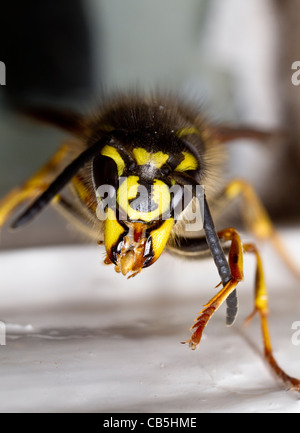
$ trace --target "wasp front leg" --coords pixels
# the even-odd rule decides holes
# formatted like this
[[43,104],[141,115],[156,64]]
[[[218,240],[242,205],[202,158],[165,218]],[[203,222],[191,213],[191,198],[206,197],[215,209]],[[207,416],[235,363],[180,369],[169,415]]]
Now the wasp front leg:
[[193,333],[191,337],[187,342],[192,349],[196,349],[199,344],[205,327],[212,316],[223,303],[235,290],[239,282],[243,280],[243,247],[239,235],[234,229],[230,228],[222,231],[218,234],[220,239],[226,241],[231,240],[231,245],[229,253],[229,264],[231,275],[230,279],[219,292],[216,296],[211,299],[204,307],[195,321],[195,323],[191,329]]

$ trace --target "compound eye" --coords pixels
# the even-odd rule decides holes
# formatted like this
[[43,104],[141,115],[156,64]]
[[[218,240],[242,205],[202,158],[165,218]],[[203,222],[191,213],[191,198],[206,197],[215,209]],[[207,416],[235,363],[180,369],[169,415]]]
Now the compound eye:
[[100,155],[94,159],[92,166],[92,175],[94,187],[96,192],[100,186],[105,185],[110,185],[117,189],[118,173],[117,165],[112,158],[106,156]]

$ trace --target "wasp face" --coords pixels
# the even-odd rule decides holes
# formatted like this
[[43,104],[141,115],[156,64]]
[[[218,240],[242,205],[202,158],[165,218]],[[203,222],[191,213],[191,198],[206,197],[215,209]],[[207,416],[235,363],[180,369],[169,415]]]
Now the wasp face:
[[[113,142],[101,150],[101,156],[96,159],[93,164],[93,173],[94,185],[97,191],[97,196],[104,214],[104,241],[107,253],[106,263],[114,262],[116,271],[125,275],[130,272],[132,277],[156,261],[164,249],[169,238],[174,222],[174,197],[170,190],[171,183],[166,175],[168,170],[166,163],[170,156],[161,152],[148,152],[145,148],[135,147],[130,151],[124,152],[121,146]],[[164,165],[163,173],[161,170]]]
[[[49,186],[19,217],[13,224],[14,228],[19,227],[37,215],[52,199],[56,199],[64,210],[75,215],[77,221],[95,222],[94,227],[98,227],[103,235],[107,254],[105,263],[114,263],[118,272],[136,274],[156,261],[166,246],[178,219],[189,203],[186,199],[184,188],[188,185],[192,186],[193,192],[190,202],[195,195],[195,190],[206,171],[205,153],[208,130],[204,129],[203,124],[196,111],[183,105],[178,101],[158,97],[145,98],[135,97],[113,101],[101,110],[95,118],[78,120],[77,116],[65,116],[65,121],[68,129],[79,133],[83,151],[59,174]],[[73,205],[58,193],[70,182],[72,191],[78,200]],[[57,116],[50,113],[50,119],[57,121]],[[91,163],[92,172],[88,171],[87,163]],[[100,226],[96,218],[105,220]],[[65,156],[65,151],[63,147],[61,152]]]
[[[135,276],[143,268],[150,266],[159,258],[168,241],[181,205],[183,194],[183,185],[178,184],[175,177],[197,171],[200,166],[197,156],[183,143],[182,135],[194,133],[194,129],[188,128],[184,130],[178,127],[170,113],[166,113],[162,107],[151,104],[147,106],[131,107],[129,112],[120,107],[114,112],[109,112],[108,116],[101,119],[112,138],[110,142],[103,147],[101,154],[94,160],[92,170],[93,184],[105,215],[104,228],[104,241],[107,254],[106,263],[114,262],[116,271],[124,274],[131,273]],[[106,127],[113,123],[116,127]]]

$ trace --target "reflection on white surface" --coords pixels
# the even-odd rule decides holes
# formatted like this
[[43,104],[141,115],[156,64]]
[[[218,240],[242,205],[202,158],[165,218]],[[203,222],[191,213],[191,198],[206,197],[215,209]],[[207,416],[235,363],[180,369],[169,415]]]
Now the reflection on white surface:
[[[261,338],[257,319],[243,330],[243,320],[252,309],[253,296],[254,260],[250,255],[245,260],[247,281],[239,286],[240,311],[236,324],[231,328],[225,328],[225,307],[221,308],[209,323],[199,349],[194,351],[179,343],[190,337],[189,329],[202,305],[214,295],[218,276],[211,260],[190,263],[165,255],[154,265],[135,278],[128,280],[114,272],[113,268],[102,264],[103,253],[99,247],[78,246],[5,252],[0,255],[1,267],[1,301],[0,318],[7,326],[6,346],[0,346],[1,379],[0,398],[0,412],[6,411],[163,412],[241,412],[271,411],[300,412],[299,394],[284,391],[271,374],[263,360]],[[263,246],[270,297],[270,324],[275,356],[289,374],[300,377],[299,357],[300,347],[292,344],[292,323],[300,319],[300,284],[289,275],[269,247]],[[291,252],[299,252],[299,232],[288,231],[283,234]]]

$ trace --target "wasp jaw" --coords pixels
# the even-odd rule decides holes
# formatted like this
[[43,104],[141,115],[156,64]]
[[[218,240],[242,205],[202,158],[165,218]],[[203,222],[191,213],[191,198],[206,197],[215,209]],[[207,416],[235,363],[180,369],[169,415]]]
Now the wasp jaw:
[[120,254],[118,254],[118,259],[115,268],[116,272],[121,273],[125,276],[129,273],[131,273],[127,278],[131,278],[135,276],[140,273],[143,267],[145,259],[144,255],[146,239],[144,238],[134,243],[130,243],[130,239],[127,235],[124,240],[124,243]]

